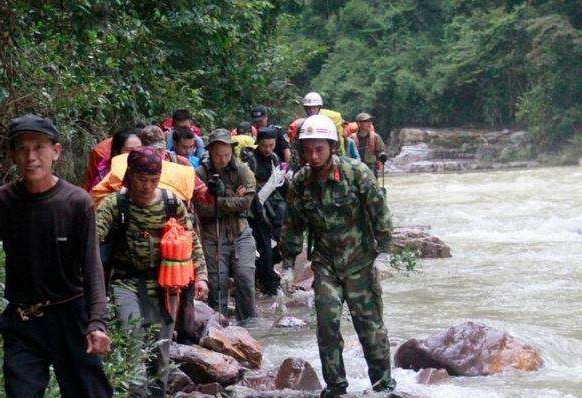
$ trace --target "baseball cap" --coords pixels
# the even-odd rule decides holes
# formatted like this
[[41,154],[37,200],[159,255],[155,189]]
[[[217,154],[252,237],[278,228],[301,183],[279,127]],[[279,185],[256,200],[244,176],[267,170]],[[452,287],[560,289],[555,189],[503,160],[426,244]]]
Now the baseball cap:
[[253,122],[259,121],[262,117],[268,116],[267,111],[267,109],[263,106],[257,106],[255,107],[254,107],[251,113],[251,117]]
[[46,135],[55,142],[59,142],[59,133],[56,127],[53,123],[51,119],[42,117],[34,114],[25,114],[25,115],[12,119],[9,125],[8,132],[8,136],[9,140],[12,140],[20,134],[28,132],[34,132],[41,133]]

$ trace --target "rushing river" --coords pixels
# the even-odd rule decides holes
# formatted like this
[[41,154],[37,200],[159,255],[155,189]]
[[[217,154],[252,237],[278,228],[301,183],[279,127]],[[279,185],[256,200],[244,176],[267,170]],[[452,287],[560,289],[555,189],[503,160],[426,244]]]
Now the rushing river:
[[[401,388],[405,391],[435,398],[549,397],[582,397],[582,168],[549,168],[540,169],[462,174],[422,174],[387,177],[386,184],[389,194],[389,205],[396,225],[431,225],[433,233],[451,246],[453,255],[451,259],[423,260],[421,273],[410,276],[399,275],[384,282],[384,317],[390,336],[402,339],[427,337],[452,325],[469,320],[479,321],[507,332],[540,349],[546,364],[540,371],[528,373],[516,372],[486,377],[458,377],[436,386],[416,385],[414,371],[395,369],[394,375]],[[267,327],[272,320],[266,319],[252,331],[265,345],[265,366],[276,366],[289,356],[301,357],[310,361],[321,375],[314,329],[292,330],[271,329]],[[357,350],[352,349],[344,354],[351,392],[356,393],[369,387],[365,362]],[[354,341],[355,332],[348,322],[344,322],[344,341]],[[306,311],[303,318],[308,319],[310,314]]]

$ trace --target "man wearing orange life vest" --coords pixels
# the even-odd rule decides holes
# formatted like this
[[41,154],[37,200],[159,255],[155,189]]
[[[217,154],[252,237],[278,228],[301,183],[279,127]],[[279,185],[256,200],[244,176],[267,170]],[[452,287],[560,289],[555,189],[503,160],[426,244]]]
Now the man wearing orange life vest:
[[373,131],[372,126],[372,116],[367,113],[361,113],[356,116],[356,121],[358,125],[358,131],[350,137],[355,141],[362,162],[366,164],[373,172],[376,177],[378,176],[378,172],[383,166],[387,159],[387,155],[384,153],[385,149],[383,141],[379,134]]
[[[161,151],[151,147],[142,147],[131,151],[128,157],[123,189],[106,197],[97,208],[97,230],[100,243],[113,242],[113,249],[110,255],[112,296],[116,307],[118,317],[130,333],[142,336],[141,326],[147,327],[156,324],[160,326],[158,339],[165,341],[158,345],[156,358],[147,364],[148,378],[155,378],[153,385],[131,386],[131,397],[165,397],[169,367],[169,349],[174,329],[173,311],[168,310],[167,302],[174,308],[177,302],[177,294],[166,296],[157,283],[161,257],[160,243],[163,229],[169,218],[174,218],[188,231],[194,230],[184,203],[169,191],[158,188],[162,167]],[[194,231],[192,241],[192,259],[196,266],[194,289],[196,298],[204,300],[208,294],[206,264],[199,238]],[[131,319],[139,321],[138,325],[132,324]]]

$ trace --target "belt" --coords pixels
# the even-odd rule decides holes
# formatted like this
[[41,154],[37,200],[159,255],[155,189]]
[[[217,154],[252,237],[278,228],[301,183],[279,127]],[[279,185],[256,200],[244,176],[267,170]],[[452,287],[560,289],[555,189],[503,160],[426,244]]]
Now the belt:
[[81,297],[83,296],[83,292],[76,295],[62,300],[56,301],[52,301],[48,300],[34,304],[30,305],[24,304],[16,304],[16,310],[22,321],[29,321],[31,316],[38,317],[43,317],[45,309],[51,307],[66,303]]

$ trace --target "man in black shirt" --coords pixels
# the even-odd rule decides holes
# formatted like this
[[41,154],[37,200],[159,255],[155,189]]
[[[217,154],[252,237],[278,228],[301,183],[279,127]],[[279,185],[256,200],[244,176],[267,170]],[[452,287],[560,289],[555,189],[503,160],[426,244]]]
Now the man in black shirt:
[[262,127],[273,127],[276,132],[276,143],[274,151],[282,162],[290,163],[291,155],[290,145],[286,134],[280,126],[269,125],[269,118],[267,110],[264,106],[258,106],[253,109],[251,114],[252,120],[252,126],[256,129],[257,133]]
[[281,260],[278,247],[272,248],[271,241],[280,242],[281,230],[286,209],[286,205],[284,197],[285,170],[281,169],[281,161],[275,152],[277,132],[273,126],[259,128],[257,139],[257,147],[247,161],[250,168],[255,174],[257,185],[257,194],[252,207],[253,217],[249,220],[257,245],[257,250],[260,256],[256,261],[256,280],[262,292],[268,295],[276,295],[280,286],[279,277],[274,271],[274,265]]
[[87,193],[52,174],[52,165],[59,157],[62,151],[57,130],[51,120],[30,114],[12,120],[8,133],[11,157],[21,177],[18,181],[0,187],[0,235],[6,255],[6,287],[5,296],[9,303],[0,318],[0,332],[4,340],[4,375],[7,398],[31,398],[42,397],[49,381],[49,366],[53,366],[62,396],[69,398],[87,397],[108,398],[112,396],[112,389],[103,371],[100,357],[109,351],[110,343],[105,324],[107,314],[103,270],[98,252],[95,218],[91,200]]

